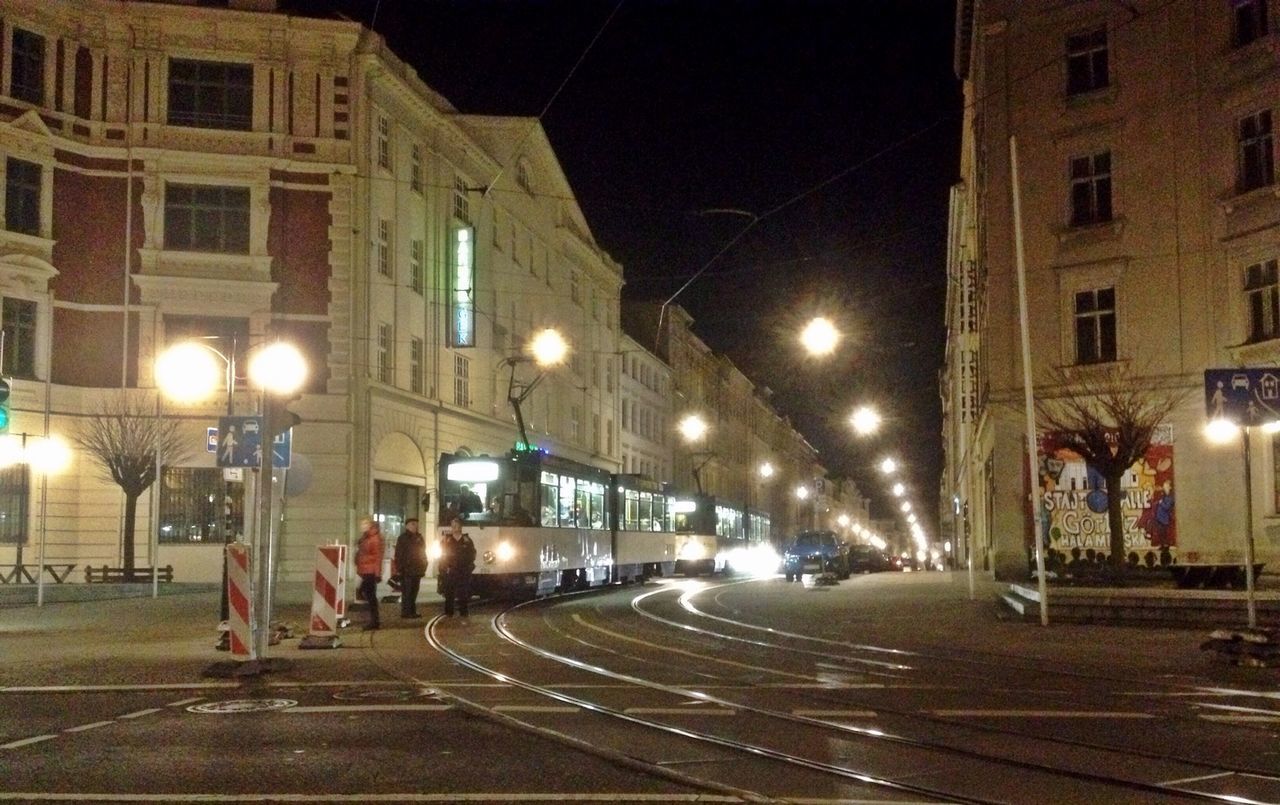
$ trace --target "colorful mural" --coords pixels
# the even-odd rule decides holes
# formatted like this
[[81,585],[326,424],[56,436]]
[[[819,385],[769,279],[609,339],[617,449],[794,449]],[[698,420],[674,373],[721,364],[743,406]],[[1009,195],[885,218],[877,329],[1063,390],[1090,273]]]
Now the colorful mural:
[[[1074,451],[1062,445],[1054,433],[1040,438],[1040,477],[1042,485],[1042,510],[1051,551],[1060,555],[1067,561],[1100,561],[1109,553],[1108,496],[1105,481]],[[1158,428],[1146,455],[1127,471],[1121,481],[1126,557],[1150,565],[1174,562],[1177,540],[1177,530],[1174,503],[1174,464],[1171,426]]]

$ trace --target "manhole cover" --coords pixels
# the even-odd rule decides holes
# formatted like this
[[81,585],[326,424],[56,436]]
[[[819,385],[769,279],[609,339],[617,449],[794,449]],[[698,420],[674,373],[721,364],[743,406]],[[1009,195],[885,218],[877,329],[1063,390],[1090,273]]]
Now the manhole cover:
[[339,700],[378,701],[400,701],[427,696],[435,696],[437,691],[427,688],[405,689],[393,688],[391,689],[353,689],[343,690],[333,694],[333,698]]
[[200,713],[223,714],[258,712],[286,709],[297,705],[297,701],[285,699],[240,699],[194,705],[187,708],[188,712]]

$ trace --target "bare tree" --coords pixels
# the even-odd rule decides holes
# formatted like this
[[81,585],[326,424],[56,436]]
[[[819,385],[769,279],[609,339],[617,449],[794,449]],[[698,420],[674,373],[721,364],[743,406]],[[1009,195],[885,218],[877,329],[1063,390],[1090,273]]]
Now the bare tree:
[[122,392],[105,399],[98,412],[82,422],[76,442],[98,462],[102,478],[119,486],[125,494],[123,546],[123,567],[125,579],[132,580],[135,566],[134,555],[137,500],[156,480],[157,452],[163,465],[183,461],[190,453],[180,433],[180,423],[176,419],[159,417],[154,400]]
[[1106,484],[1110,563],[1118,578],[1125,560],[1121,480],[1126,471],[1148,452],[1155,431],[1190,394],[1186,388],[1154,386],[1149,379],[1140,379],[1124,368],[1100,367],[1074,377],[1076,369],[1054,369],[1051,374],[1052,384],[1062,390],[1058,396],[1036,398],[1036,407],[1041,429],[1055,435],[1059,443],[1080,455],[1088,466],[1101,475]]

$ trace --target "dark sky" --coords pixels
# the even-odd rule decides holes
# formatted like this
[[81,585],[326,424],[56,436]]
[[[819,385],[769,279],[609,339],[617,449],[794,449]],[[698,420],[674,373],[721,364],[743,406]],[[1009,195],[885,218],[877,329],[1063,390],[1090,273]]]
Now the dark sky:
[[[907,461],[912,498],[932,525],[941,461],[937,373],[943,360],[947,189],[957,176],[961,99],[951,67],[953,0],[644,0],[466,0],[284,0],[285,9],[314,13],[335,10],[375,28],[424,80],[465,113],[539,115],[598,32],[604,30],[541,120],[597,240],[625,269],[624,299],[667,299],[752,220],[744,215],[698,214],[701,209],[729,208],[753,212],[761,219],[676,300],[695,316],[695,330],[713,349],[725,353],[755,382],[775,390],[774,403],[814,445],[832,473],[851,475],[879,503],[888,503],[873,462],[890,451]],[[815,313],[833,317],[847,336],[834,358],[805,359],[796,339],[800,326]],[[886,428],[872,441],[855,440],[845,420],[854,405],[875,402],[889,417]]]

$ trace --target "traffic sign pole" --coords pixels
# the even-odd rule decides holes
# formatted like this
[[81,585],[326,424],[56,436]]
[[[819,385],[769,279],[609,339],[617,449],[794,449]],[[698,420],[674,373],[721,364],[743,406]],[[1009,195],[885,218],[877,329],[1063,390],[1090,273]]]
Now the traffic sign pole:
[[1255,553],[1253,519],[1253,508],[1250,428],[1246,426],[1241,428],[1243,448],[1244,468],[1244,479],[1246,503],[1246,565],[1247,609],[1248,625],[1250,629],[1257,628],[1256,598],[1254,572]]

